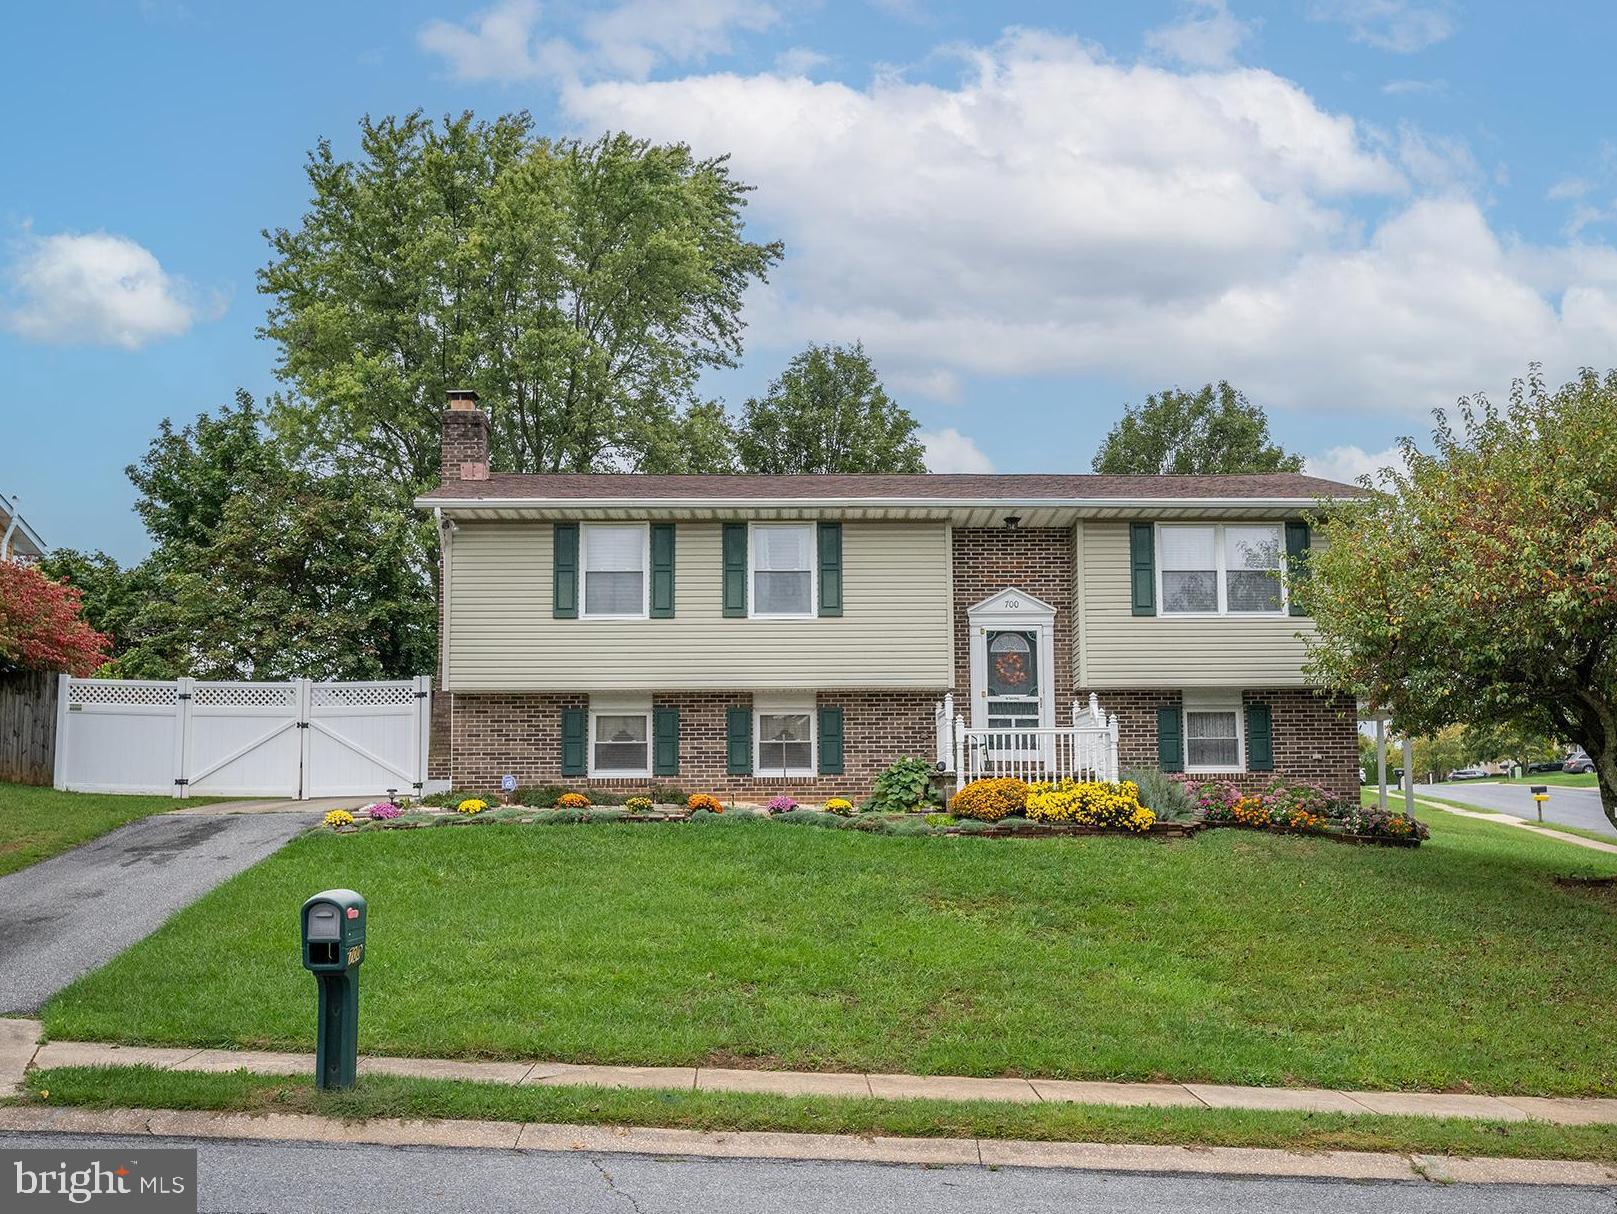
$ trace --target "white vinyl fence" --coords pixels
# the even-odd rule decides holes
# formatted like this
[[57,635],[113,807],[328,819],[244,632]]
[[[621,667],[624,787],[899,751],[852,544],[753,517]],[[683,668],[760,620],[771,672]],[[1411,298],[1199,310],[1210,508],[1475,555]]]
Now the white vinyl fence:
[[54,780],[56,788],[76,791],[296,798],[420,793],[425,780],[429,732],[431,680],[425,676],[403,681],[326,683],[297,680],[278,682],[149,681],[80,679],[60,676]]

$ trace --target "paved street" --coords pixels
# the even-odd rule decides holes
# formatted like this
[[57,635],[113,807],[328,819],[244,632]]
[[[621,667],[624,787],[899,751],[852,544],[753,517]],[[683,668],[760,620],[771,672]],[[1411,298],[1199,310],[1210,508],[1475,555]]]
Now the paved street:
[[77,848],[0,879],[4,929],[0,934],[0,1012],[34,1012],[51,994],[149,934],[175,913],[230,877],[275,851],[303,828],[320,819],[317,809],[305,812],[157,815],[129,824]]
[[0,1135],[2,1147],[196,1147],[199,1151],[200,1211],[302,1214],[425,1214],[524,1211],[576,1214],[659,1214],[698,1210],[714,1214],[814,1214],[834,1210],[876,1210],[898,1214],[961,1214],[978,1211],[1046,1212],[1105,1211],[1111,1214],[1153,1214],[1194,1208],[1201,1214],[1312,1214],[1327,1207],[1335,1214],[1611,1214],[1617,1190],[1551,1186],[1440,1185],[1420,1181],[1356,1183],[1088,1172],[1035,1168],[921,1167],[874,1164],[666,1158],[624,1155],[299,1144],[15,1133]]
[[[1536,810],[1528,785],[1478,781],[1416,785],[1417,795],[1429,795],[1481,809],[1513,814],[1531,820],[1536,820]],[[1549,785],[1550,800],[1544,804],[1544,821],[1595,831],[1617,839],[1617,834],[1602,810],[1598,790],[1591,788],[1569,788]],[[1389,798],[1401,800],[1401,790],[1389,790]]]

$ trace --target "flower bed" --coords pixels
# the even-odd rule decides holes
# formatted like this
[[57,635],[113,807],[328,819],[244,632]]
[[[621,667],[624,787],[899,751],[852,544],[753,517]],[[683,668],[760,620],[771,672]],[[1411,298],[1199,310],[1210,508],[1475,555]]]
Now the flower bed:
[[1430,835],[1426,825],[1402,813],[1363,809],[1353,802],[1335,801],[1327,790],[1318,784],[1275,782],[1261,793],[1244,792],[1228,781],[1198,781],[1183,775],[1176,777],[1187,787],[1207,826],[1223,826],[1279,832],[1308,834],[1345,842],[1385,844],[1391,846],[1416,846]]

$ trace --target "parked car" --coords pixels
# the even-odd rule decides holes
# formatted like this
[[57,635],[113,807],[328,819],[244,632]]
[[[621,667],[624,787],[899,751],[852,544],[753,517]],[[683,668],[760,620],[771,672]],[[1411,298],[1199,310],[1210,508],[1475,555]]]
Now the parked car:
[[1560,760],[1542,761],[1529,764],[1525,770],[1527,774],[1533,774],[1553,772],[1561,772],[1565,766],[1565,761]]
[[1569,758],[1562,766],[1562,770],[1568,773],[1580,774],[1593,772],[1593,765],[1591,760],[1586,754]]
[[1461,781],[1488,778],[1490,773],[1481,768],[1471,767],[1450,771],[1447,777],[1448,781]]

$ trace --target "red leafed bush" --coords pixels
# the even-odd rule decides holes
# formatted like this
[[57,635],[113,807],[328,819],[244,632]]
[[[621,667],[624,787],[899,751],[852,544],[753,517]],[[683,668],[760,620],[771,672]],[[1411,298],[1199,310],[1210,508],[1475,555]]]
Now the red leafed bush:
[[80,677],[89,676],[107,660],[110,639],[89,626],[80,615],[80,591],[52,580],[32,566],[13,561],[0,561],[0,670],[64,671]]

